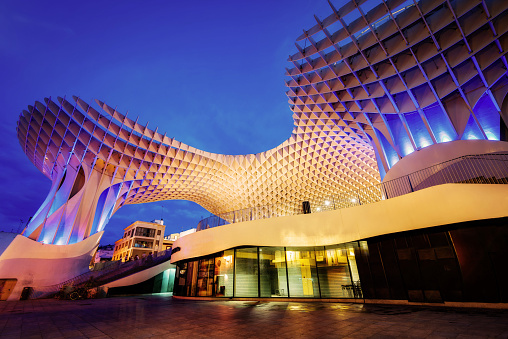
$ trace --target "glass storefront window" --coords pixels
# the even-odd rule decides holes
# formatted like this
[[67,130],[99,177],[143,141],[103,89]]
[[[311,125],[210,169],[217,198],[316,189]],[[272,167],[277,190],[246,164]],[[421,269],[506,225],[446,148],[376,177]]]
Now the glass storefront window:
[[232,249],[192,261],[178,263],[175,284],[175,295],[190,296],[245,297],[297,297],[320,298],[363,298],[354,251],[359,249],[357,242],[339,245],[320,247],[296,247],[292,248],[276,247],[252,247]]
[[288,297],[288,291],[285,256],[283,247],[260,247],[259,250],[260,284],[260,297]]
[[235,297],[258,297],[258,258],[257,247],[252,247],[248,248],[242,248],[236,249],[235,268]]
[[197,296],[212,296],[213,291],[214,271],[214,261],[212,257],[208,259],[203,259],[199,260],[197,282]]
[[234,259],[234,250],[228,250],[219,254],[219,256],[215,257],[215,296],[220,297],[233,297]]
[[187,273],[188,263],[186,262],[181,262],[177,264],[175,275],[174,287],[174,291],[175,295],[181,295],[179,296],[185,295],[186,273]]
[[319,283],[316,268],[315,252],[313,248],[287,248],[286,253],[288,269],[289,287],[289,297],[305,297],[318,298],[320,297],[319,288]]
[[356,260],[355,252],[355,248],[354,248],[352,243],[346,245],[347,251],[347,256],[353,284],[353,293],[355,298],[363,298],[363,295],[361,287],[360,278],[358,271]]
[[179,287],[180,295],[187,296],[196,296],[196,287],[198,263],[197,261],[190,261],[192,262],[183,263],[179,268],[178,283]]
[[336,246],[327,246],[323,250],[321,246],[316,252],[316,259],[318,268],[321,291],[321,296],[324,298],[353,298],[353,285],[351,281],[351,276],[348,264],[346,249],[342,246],[338,245]]

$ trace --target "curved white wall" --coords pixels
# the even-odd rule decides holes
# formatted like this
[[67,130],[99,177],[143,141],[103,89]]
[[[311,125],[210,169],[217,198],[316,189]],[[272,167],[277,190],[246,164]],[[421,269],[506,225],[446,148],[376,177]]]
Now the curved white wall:
[[108,288],[117,287],[128,286],[140,283],[145,281],[151,278],[168,269],[176,267],[169,262],[171,261],[167,261],[160,264],[125,277],[114,281],[102,286]]
[[385,234],[475,220],[504,217],[508,215],[508,185],[452,184],[446,184],[429,188],[392,199],[366,205],[319,213],[258,220],[222,226],[190,234],[179,239],[174,243],[173,248],[180,247],[180,251],[172,254],[172,263],[185,259],[207,255],[238,246],[318,246],[338,244]]
[[508,142],[500,141],[478,140],[457,140],[457,141],[435,144],[416,151],[400,159],[387,173],[382,182],[384,182],[395,179],[425,168],[462,156],[466,155],[483,154],[499,152],[508,152]]
[[16,236],[10,244],[0,256],[0,279],[18,279],[17,283],[8,300],[15,300],[19,298],[24,287],[40,287],[54,285],[70,279],[87,271],[94,251],[99,244],[103,232],[99,232],[80,242],[69,245],[50,245],[40,243],[20,235]]

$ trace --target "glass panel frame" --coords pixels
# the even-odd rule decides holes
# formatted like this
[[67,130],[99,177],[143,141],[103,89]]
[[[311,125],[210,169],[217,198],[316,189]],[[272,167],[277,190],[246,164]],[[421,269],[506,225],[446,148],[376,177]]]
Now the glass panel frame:
[[213,285],[214,287],[214,258],[203,258],[198,261],[198,270],[196,288],[196,296],[212,296],[214,290]]
[[[350,298],[354,297],[353,288],[346,250],[344,245],[336,245],[332,246],[326,246],[322,251],[316,250],[316,259],[318,270],[321,294],[322,298]],[[322,252],[322,260],[320,260],[321,256],[318,254]]]
[[214,296],[219,297],[234,297],[234,264],[235,250],[231,249],[220,253],[219,255],[215,257],[215,270],[214,274],[215,278],[215,283]]
[[319,281],[316,264],[314,247],[288,247],[286,250],[286,258],[288,275],[289,295],[291,297],[314,298],[320,298],[319,285]]
[[245,247],[243,248],[237,248],[235,251],[234,293],[234,297],[259,297],[259,268],[258,247]]
[[260,297],[288,297],[288,287],[285,248],[283,247],[259,247],[259,281]]

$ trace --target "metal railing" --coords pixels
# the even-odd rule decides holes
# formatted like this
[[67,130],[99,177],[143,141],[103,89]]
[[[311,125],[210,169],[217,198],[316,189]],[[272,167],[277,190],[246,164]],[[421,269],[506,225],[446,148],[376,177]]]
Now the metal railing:
[[233,223],[285,216],[326,211],[362,205],[396,197],[434,186],[451,183],[474,184],[508,184],[508,153],[493,153],[489,154],[467,155],[456,158],[425,168],[395,179],[375,185],[330,196],[325,196],[308,200],[308,211],[304,211],[303,201],[286,202],[249,208],[227,212],[205,218],[198,223],[197,231]]

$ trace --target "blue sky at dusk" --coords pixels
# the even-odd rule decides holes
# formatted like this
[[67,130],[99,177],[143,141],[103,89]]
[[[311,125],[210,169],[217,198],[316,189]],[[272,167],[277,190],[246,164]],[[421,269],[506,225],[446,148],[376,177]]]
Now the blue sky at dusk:
[[[22,110],[47,97],[76,95],[88,102],[98,98],[123,113],[129,112],[131,118],[139,115],[140,122],[189,145],[206,151],[228,154],[244,154],[261,152],[277,146],[290,136],[293,126],[292,114],[287,102],[284,74],[288,56],[296,51],[294,43],[304,28],[308,29],[315,24],[314,14],[322,19],[331,13],[327,0],[226,1],[34,1],[2,0],[0,4],[0,67],[1,71],[0,178],[2,193],[0,197],[0,230],[9,231],[19,229],[43,202],[50,187],[50,180],[43,176],[23,153],[16,136],[16,122]],[[167,234],[195,227],[198,221],[211,214],[193,202],[179,201],[124,206],[113,216],[106,228],[102,244],[112,243],[120,237],[124,228],[134,221],[164,218]],[[334,1],[335,6],[340,7],[340,2]]]

